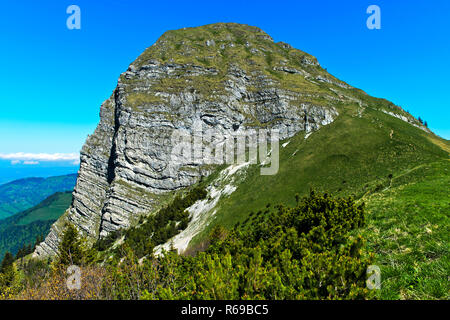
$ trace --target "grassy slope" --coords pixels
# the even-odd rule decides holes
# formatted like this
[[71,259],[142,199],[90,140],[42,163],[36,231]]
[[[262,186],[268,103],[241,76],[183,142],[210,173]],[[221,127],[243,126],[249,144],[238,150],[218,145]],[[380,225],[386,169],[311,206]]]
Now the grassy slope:
[[46,178],[30,178],[17,180],[0,186],[0,219],[3,219],[16,213],[23,211],[36,205],[48,197],[56,192],[71,191],[75,185],[77,176],[75,173],[70,175],[58,176]]
[[35,207],[19,213],[0,221],[0,258],[7,251],[16,252],[21,246],[35,242],[37,236],[41,235],[45,236],[48,232],[51,226],[67,209],[70,205],[72,200],[72,196],[70,192],[56,193],[47,198]]
[[62,193],[57,193],[51,196],[36,206],[31,209],[26,211],[26,214],[21,214],[22,217],[17,221],[17,225],[24,225],[32,223],[36,221],[40,221],[57,220],[61,215],[69,206],[72,200],[71,192],[66,192]]
[[[362,118],[353,115],[352,108],[342,108],[340,117],[333,123],[320,129],[305,140],[303,134],[293,137],[285,148],[280,147],[280,168],[278,174],[271,176],[260,176],[258,166],[249,167],[245,180],[232,195],[219,203],[220,207],[213,222],[206,228],[204,232],[194,239],[193,245],[203,238],[216,223],[230,228],[237,222],[245,219],[251,211],[262,210],[267,203],[275,204],[282,203],[293,205],[295,194],[305,195],[311,187],[320,190],[325,190],[337,195],[353,195],[358,198],[374,190],[379,186],[389,184],[388,174],[392,174],[395,177],[407,169],[448,157],[448,153],[429,141],[427,133],[400,120],[373,109],[367,108]],[[389,136],[393,129],[392,138]]]
[[371,250],[377,254],[377,263],[381,269],[382,283],[381,298],[386,299],[449,299],[450,288],[448,278],[450,267],[449,235],[450,231],[450,202],[448,193],[450,184],[450,161],[444,160],[421,165],[392,180],[392,185],[381,192],[363,198],[367,204],[368,224],[366,233]]

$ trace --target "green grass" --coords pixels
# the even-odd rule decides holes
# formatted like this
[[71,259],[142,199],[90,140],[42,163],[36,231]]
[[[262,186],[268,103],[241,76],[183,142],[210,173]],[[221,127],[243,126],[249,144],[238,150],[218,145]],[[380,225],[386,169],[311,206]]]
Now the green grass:
[[33,210],[29,210],[27,214],[17,221],[16,225],[24,225],[32,223],[36,221],[47,221],[49,220],[54,221],[58,219],[64,212],[69,207],[72,200],[72,196],[70,192],[64,193],[59,193],[54,196],[50,197],[39,205],[33,208]]
[[[389,184],[389,174],[395,177],[404,171],[420,165],[448,157],[448,153],[435,144],[431,143],[425,132],[400,120],[373,109],[367,108],[362,118],[353,116],[350,108],[342,108],[336,121],[314,133],[305,140],[303,133],[293,137],[285,148],[280,147],[280,168],[277,174],[272,176],[260,176],[259,166],[253,166],[248,169],[246,178],[230,196],[221,200],[215,217],[204,231],[195,238],[192,244],[197,244],[218,224],[230,229],[236,222],[241,222],[253,211],[263,210],[267,203],[293,205],[295,194],[306,195],[311,188],[330,192],[334,195],[341,196],[353,195],[356,199],[372,193],[378,189],[382,189]],[[390,138],[391,129],[394,132]]]
[[369,247],[377,256],[376,264],[381,267],[382,286],[380,297],[384,299],[449,299],[450,288],[448,278],[450,271],[450,256],[449,245],[450,223],[449,219],[450,211],[449,187],[450,183],[450,161],[445,160],[419,166],[397,177],[393,178],[391,187],[363,199],[367,204],[368,222],[366,236],[369,240]]
[[450,272],[449,237],[450,200],[448,194],[450,183],[450,164],[448,153],[449,142],[369,107],[361,118],[353,115],[351,108],[340,108],[340,115],[336,121],[314,133],[305,141],[303,133],[293,137],[285,148],[280,147],[280,170],[275,176],[260,176],[258,165],[248,168],[245,179],[231,196],[221,200],[216,214],[202,233],[193,239],[189,246],[194,247],[203,241],[215,226],[220,225],[229,228],[248,219],[251,212],[263,211],[267,203],[293,205],[296,192],[303,196],[312,188],[341,196],[350,195],[367,203],[368,221],[364,234],[368,239],[369,249],[375,253],[382,272],[382,290],[378,293],[381,299],[448,299],[450,289],[448,279]]

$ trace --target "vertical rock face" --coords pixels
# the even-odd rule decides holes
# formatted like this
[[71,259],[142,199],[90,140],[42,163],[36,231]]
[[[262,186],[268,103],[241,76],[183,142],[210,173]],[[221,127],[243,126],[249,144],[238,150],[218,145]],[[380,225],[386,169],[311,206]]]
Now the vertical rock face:
[[35,255],[40,256],[53,255],[58,246],[60,234],[66,220],[70,221],[89,237],[94,238],[98,236],[101,217],[101,211],[103,207],[109,187],[108,178],[109,163],[113,137],[115,128],[114,125],[114,98],[112,97],[102,104],[100,114],[100,122],[93,135],[89,136],[81,151],[81,162],[76,185],[73,192],[73,201],[70,208],[58,222],[53,225],[49,234],[44,241],[36,248]]
[[93,241],[115,230],[128,227],[141,215],[153,212],[172,191],[192,185],[202,176],[209,174],[213,168],[190,161],[173,163],[171,159],[173,130],[181,129],[193,133],[195,123],[201,123],[204,130],[211,128],[224,134],[230,134],[249,129],[262,128],[279,129],[281,140],[290,137],[301,131],[311,132],[331,122],[338,114],[332,105],[337,95],[326,86],[346,89],[346,85],[328,74],[320,67],[315,58],[284,43],[274,43],[272,39],[258,28],[235,24],[215,24],[202,27],[167,32],[151,47],[146,50],[119,78],[118,84],[111,97],[102,104],[100,114],[101,120],[93,135],[89,136],[81,152],[81,164],[71,206],[62,218],[54,224],[47,238],[36,249],[34,256],[52,255],[56,252],[64,223],[69,220],[86,236]]

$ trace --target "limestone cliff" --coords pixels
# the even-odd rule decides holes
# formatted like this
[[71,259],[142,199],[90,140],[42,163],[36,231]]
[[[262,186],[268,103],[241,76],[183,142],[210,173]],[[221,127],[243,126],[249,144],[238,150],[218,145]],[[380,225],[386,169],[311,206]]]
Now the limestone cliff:
[[86,236],[93,241],[119,228],[126,228],[135,222],[140,215],[153,213],[173,191],[192,185],[202,176],[208,175],[214,168],[192,162],[174,164],[169,160],[172,148],[171,135],[175,129],[193,130],[193,123],[198,120],[205,126],[225,133],[252,128],[273,128],[279,130],[281,139],[286,139],[301,131],[309,133],[333,121],[339,115],[333,104],[346,100],[359,100],[352,96],[353,88],[330,75],[321,67],[313,56],[296,49],[285,43],[274,43],[271,37],[256,27],[229,23],[217,24],[166,32],[157,42],[146,50],[120,77],[116,88],[110,98],[103,103],[100,110],[100,121],[93,135],[89,136],[81,152],[81,164],[71,206],[62,218],[55,223],[45,241],[36,248],[35,256],[53,255],[56,251],[64,222],[69,220]]

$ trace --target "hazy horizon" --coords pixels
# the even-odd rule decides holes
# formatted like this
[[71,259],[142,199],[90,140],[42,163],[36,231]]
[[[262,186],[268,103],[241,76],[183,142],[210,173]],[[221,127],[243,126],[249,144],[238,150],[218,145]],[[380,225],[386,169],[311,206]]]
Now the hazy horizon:
[[[401,2],[376,1],[381,8],[381,30],[370,30],[366,27],[367,3],[358,1],[339,3],[329,1],[272,3],[263,1],[253,2],[232,1],[226,4],[205,2],[189,3],[149,3],[142,1],[113,2],[80,0],[75,3],[81,10],[81,30],[69,30],[66,25],[68,3],[24,1],[6,3],[0,14],[0,31],[5,49],[0,54],[0,66],[6,76],[0,79],[0,89],[4,111],[0,115],[0,161],[10,161],[9,173],[0,173],[0,183],[16,172],[49,172],[53,162],[68,159],[73,162],[69,167],[76,168],[80,150],[88,135],[93,133],[99,119],[100,105],[114,90],[119,76],[145,49],[153,44],[165,31],[220,22],[234,22],[257,26],[273,37],[275,42],[282,41],[317,57],[320,64],[336,77],[374,96],[387,99],[426,121],[433,132],[446,139],[450,138],[448,115],[449,96],[446,76],[450,71],[450,44],[447,40],[449,29],[445,15],[450,9],[450,1],[436,1],[431,5],[419,1]],[[54,171],[61,170],[59,165],[55,165]],[[19,160],[24,167],[17,166]]]
[[31,165],[17,164],[13,165],[8,161],[0,160],[0,185],[8,183],[19,179],[35,177],[43,178],[47,178],[53,176],[57,176],[77,173],[80,165],[71,165],[67,163],[62,162],[50,163],[46,163],[39,165]]

